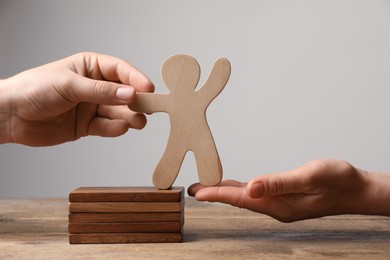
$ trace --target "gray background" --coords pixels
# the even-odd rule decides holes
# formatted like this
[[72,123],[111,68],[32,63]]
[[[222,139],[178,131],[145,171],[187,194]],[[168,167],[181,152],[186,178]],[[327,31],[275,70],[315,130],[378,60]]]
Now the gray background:
[[[390,1],[221,1],[53,1],[2,1],[0,3],[0,77],[5,78],[27,69],[82,51],[93,51],[117,56],[127,60],[141,69],[155,82],[157,92],[166,92],[160,76],[160,65],[166,57],[176,53],[188,53],[197,58],[202,68],[201,84],[205,79],[216,57],[225,56],[232,62],[232,75],[227,87],[208,109],[208,120],[218,148],[224,169],[224,177],[246,181],[261,174],[294,168],[309,160],[328,157],[344,159],[359,167],[374,171],[390,172],[390,101]],[[116,138],[87,137],[79,141],[47,148],[33,148],[12,144],[0,145],[0,197],[62,197],[78,186],[105,185],[151,185],[152,173],[165,147],[169,131],[168,115],[160,113],[149,117],[149,123],[143,131],[130,130],[126,135]],[[188,153],[175,185],[189,185],[198,179],[193,155]]]

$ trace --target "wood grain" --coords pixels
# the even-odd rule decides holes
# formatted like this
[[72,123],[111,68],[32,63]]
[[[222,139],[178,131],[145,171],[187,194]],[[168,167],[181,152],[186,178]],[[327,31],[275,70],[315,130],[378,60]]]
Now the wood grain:
[[231,67],[229,62],[226,58],[221,58],[216,61],[204,85],[197,92],[195,89],[198,83],[200,75],[200,68],[198,63],[193,57],[182,54],[169,57],[162,65],[162,77],[170,92],[169,94],[151,93],[137,93],[136,100],[129,107],[134,111],[146,113],[165,112],[169,114],[171,128],[166,148],[162,157],[153,174],[153,182],[155,186],[161,189],[167,189],[171,187],[177,176],[186,153],[190,150],[194,153],[200,182],[206,186],[216,185],[222,180],[222,166],[206,117],[206,109],[213,100],[224,88],[230,76]]
[[184,208],[184,201],[180,202],[101,202],[69,203],[69,213],[85,213],[89,212],[94,213],[103,212],[101,213],[108,212],[114,213],[123,212],[123,213],[130,212],[181,212]]
[[184,197],[184,187],[173,187],[167,190],[160,190],[153,187],[81,187],[76,189],[69,194],[69,201],[72,202],[176,202],[181,201]]
[[68,222],[68,199],[9,199],[1,198],[0,203],[0,259],[99,259],[103,258],[112,259],[194,259],[278,259],[388,259],[390,254],[390,217],[353,215],[342,215],[289,223],[281,223],[265,215],[256,213],[250,211],[216,203],[199,203],[190,198],[186,198],[186,221],[182,237],[184,243],[144,244],[129,244],[69,245]]
[[140,222],[157,222],[162,221],[160,222],[171,221],[181,221],[183,213],[177,212],[165,212],[159,213],[161,212],[155,213],[152,212],[148,213],[140,213],[137,212],[133,213],[72,213],[68,215],[69,223],[117,223]]
[[174,233],[181,232],[182,228],[182,222],[137,222],[135,223],[70,223],[68,226],[68,232],[72,234],[85,233]]
[[69,244],[98,244],[121,243],[172,243],[181,242],[182,238],[181,233],[108,233],[104,234],[69,234]]

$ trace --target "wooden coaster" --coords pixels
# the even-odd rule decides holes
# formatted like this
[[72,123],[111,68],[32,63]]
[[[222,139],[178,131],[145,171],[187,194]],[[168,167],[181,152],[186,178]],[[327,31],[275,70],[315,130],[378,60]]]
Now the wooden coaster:
[[180,222],[185,215],[179,212],[175,212],[141,213],[136,212],[134,213],[72,213],[68,215],[69,223],[117,223],[140,222],[166,222],[170,221],[175,222],[179,221]]
[[84,203],[69,203],[69,209],[70,213],[74,213],[91,212],[95,213],[102,212],[108,212],[112,213],[117,212],[124,212],[122,213],[131,212],[181,212],[184,208],[184,200],[180,202],[100,202],[92,203],[88,202]]
[[146,233],[177,233],[181,232],[182,228],[182,224],[179,222],[138,222],[134,223],[70,223],[68,226],[68,230],[70,234],[91,233]]
[[182,241],[182,233],[107,233],[103,234],[69,234],[69,244],[96,244],[119,243],[173,243]]
[[184,187],[175,187],[169,190],[159,190],[153,187],[82,187],[72,191],[69,195],[69,223],[68,227],[69,235],[69,242],[72,244],[119,243],[156,243],[181,242],[184,219]]
[[69,193],[69,202],[178,202],[184,199],[184,187],[173,187],[168,190],[160,190],[154,187],[81,187]]

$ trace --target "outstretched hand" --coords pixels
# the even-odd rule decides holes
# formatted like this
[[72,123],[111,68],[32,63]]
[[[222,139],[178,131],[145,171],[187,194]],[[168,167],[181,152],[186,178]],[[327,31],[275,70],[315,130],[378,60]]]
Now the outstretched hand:
[[13,142],[33,146],[44,146],[57,144],[78,139],[83,136],[92,135],[111,137],[122,135],[130,128],[142,129],[146,123],[146,117],[142,114],[133,112],[127,106],[135,100],[135,92],[154,92],[153,83],[142,73],[133,66],[119,58],[93,53],[80,53],[70,57],[23,72],[0,82],[0,143]]
[[347,214],[390,215],[390,174],[370,173],[356,168],[344,161],[336,160],[319,160],[310,162],[299,168],[286,172],[258,176],[248,183],[231,180],[226,180],[213,187],[205,187],[198,183],[191,185],[188,189],[188,194],[200,201],[219,202],[265,214],[283,222],[289,222],[332,215]]

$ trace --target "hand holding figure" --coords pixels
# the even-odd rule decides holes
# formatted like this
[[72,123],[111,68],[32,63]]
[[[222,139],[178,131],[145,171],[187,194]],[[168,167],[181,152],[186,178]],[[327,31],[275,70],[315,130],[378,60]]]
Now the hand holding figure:
[[146,117],[142,114],[131,111],[127,106],[135,100],[135,92],[154,92],[153,83],[142,73],[133,66],[121,59],[110,56],[93,53],[80,53],[61,60],[28,70],[0,82],[0,143],[17,143],[32,146],[47,146],[75,140],[88,135],[95,135],[107,137],[113,137],[121,135],[127,132],[129,128],[141,129],[146,125]]

